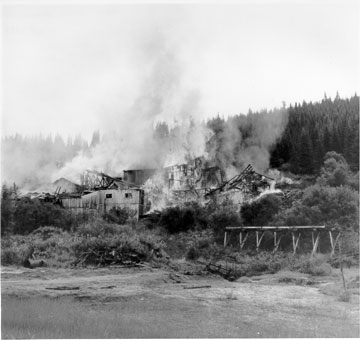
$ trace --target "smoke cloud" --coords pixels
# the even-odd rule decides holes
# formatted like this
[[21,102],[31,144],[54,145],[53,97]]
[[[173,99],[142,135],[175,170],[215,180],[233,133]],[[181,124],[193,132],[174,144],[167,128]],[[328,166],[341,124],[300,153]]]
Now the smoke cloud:
[[[205,155],[206,142],[212,133],[204,124],[195,121],[192,117],[199,113],[200,107],[200,93],[194,89],[185,88],[182,81],[183,70],[175,49],[163,37],[156,34],[144,43],[143,52],[140,62],[145,62],[144,73],[138,94],[129,108],[118,108],[119,113],[115,115],[106,122],[106,130],[100,143],[90,150],[90,153],[81,153],[57,172],[53,174],[53,180],[63,176],[76,181],[85,169],[91,169],[108,173],[114,176],[122,176],[122,170],[141,168],[159,168],[181,162],[185,162],[188,157],[196,157]],[[168,122],[172,128],[167,138],[157,138],[154,134],[155,124],[165,120]]]
[[[271,147],[282,134],[287,122],[287,112],[285,108],[272,111],[231,117],[226,120],[216,119],[209,123],[199,122],[194,118],[203,116],[200,89],[190,87],[186,79],[187,71],[175,44],[158,32],[153,32],[143,42],[139,52],[133,54],[137,59],[135,63],[139,64],[139,72],[133,75],[140,78],[135,81],[139,85],[136,91],[129,86],[131,101],[125,104],[120,103],[116,105],[111,101],[100,114],[102,137],[99,143],[88,148],[77,147],[77,155],[66,162],[51,162],[44,166],[37,156],[26,160],[23,152],[17,153],[8,150],[7,173],[20,184],[27,183],[26,187],[34,189],[34,186],[64,177],[78,183],[80,176],[85,169],[101,171],[113,176],[123,176],[122,170],[151,168],[156,169],[176,164],[181,164],[199,156],[224,170],[228,179],[239,173],[248,163],[252,164],[257,171],[265,172],[269,167]],[[156,125],[166,121],[168,129],[162,135],[156,134]],[[34,153],[42,153],[44,157],[56,157],[60,155],[51,155],[45,150],[34,150]]]
[[249,112],[248,115],[240,115],[228,118],[229,119],[222,123],[218,119],[213,121],[212,124],[217,132],[213,139],[209,144],[209,153],[211,158],[216,159],[218,164],[226,173],[226,177],[230,178],[239,173],[245,167],[250,163],[257,171],[264,172],[269,169],[271,149],[282,134],[286,126],[288,118],[288,114],[287,109],[283,108],[268,112],[254,113]]

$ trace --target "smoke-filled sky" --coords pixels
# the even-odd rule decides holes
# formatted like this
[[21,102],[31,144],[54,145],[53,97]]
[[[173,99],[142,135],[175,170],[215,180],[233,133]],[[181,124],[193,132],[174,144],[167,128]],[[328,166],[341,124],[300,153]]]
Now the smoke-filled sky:
[[[250,1],[226,4],[217,3],[139,4],[82,2],[77,4],[36,2],[7,2],[2,7],[2,57],[3,67],[2,134],[22,133],[28,135],[40,133],[59,133],[64,136],[80,134],[89,139],[94,130],[116,129],[118,124],[126,124],[137,111],[146,112],[142,107],[151,101],[151,119],[172,119],[179,116],[203,119],[219,114],[225,116],[265,108],[280,107],[283,101],[290,103],[322,99],[325,92],[332,98],[339,91],[341,96],[352,96],[359,88],[359,2],[341,0],[337,1]],[[134,118],[134,125],[147,115]]]

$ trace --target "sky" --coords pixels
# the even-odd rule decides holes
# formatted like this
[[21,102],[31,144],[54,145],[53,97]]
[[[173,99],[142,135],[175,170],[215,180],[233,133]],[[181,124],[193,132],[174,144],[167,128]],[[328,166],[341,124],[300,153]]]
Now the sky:
[[349,97],[359,90],[359,1],[288,1],[248,1],[224,3],[216,2],[138,3],[84,1],[71,4],[67,2],[34,2],[18,1],[6,2],[1,6],[2,26],[2,64],[1,135],[19,133],[27,135],[58,133],[63,136],[80,134],[89,139],[94,130],[114,130],[124,117],[131,120],[131,115],[136,115],[136,104],[144,95],[151,96],[151,91],[160,91],[165,100],[156,116],[156,120],[173,120],[185,115],[201,120],[217,115],[224,116],[277,107],[296,102],[321,100],[325,94],[333,98],[338,90],[341,97]]

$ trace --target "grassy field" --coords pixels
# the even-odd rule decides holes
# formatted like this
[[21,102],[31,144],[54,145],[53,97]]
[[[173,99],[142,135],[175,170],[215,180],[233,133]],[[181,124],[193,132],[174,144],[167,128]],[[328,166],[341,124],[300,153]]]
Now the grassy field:
[[209,304],[200,298],[186,299],[175,297],[161,297],[150,295],[138,295],[111,300],[107,303],[85,302],[76,301],[69,297],[53,299],[41,297],[36,297],[21,299],[17,297],[3,296],[2,301],[2,339],[23,338],[154,338],[197,338],[204,337],[211,338],[227,337],[225,338],[286,337],[355,337],[360,333],[357,325],[350,326],[346,315],[338,315],[337,321],[322,314],[315,309],[305,309],[299,304],[299,314],[303,314],[307,317],[293,319],[291,315],[286,321],[279,318],[278,322],[273,322],[274,318],[278,312],[276,308],[272,310],[252,311],[239,299],[231,292],[224,292],[223,297],[215,304]]

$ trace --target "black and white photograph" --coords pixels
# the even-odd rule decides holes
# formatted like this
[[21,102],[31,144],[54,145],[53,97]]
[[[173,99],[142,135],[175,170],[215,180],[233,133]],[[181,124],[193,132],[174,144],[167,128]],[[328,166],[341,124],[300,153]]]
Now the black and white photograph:
[[360,77],[360,2],[356,0],[174,0],[4,0],[0,1],[1,28],[1,300],[1,339],[54,339],[313,338],[360,338],[359,227],[359,99]]

